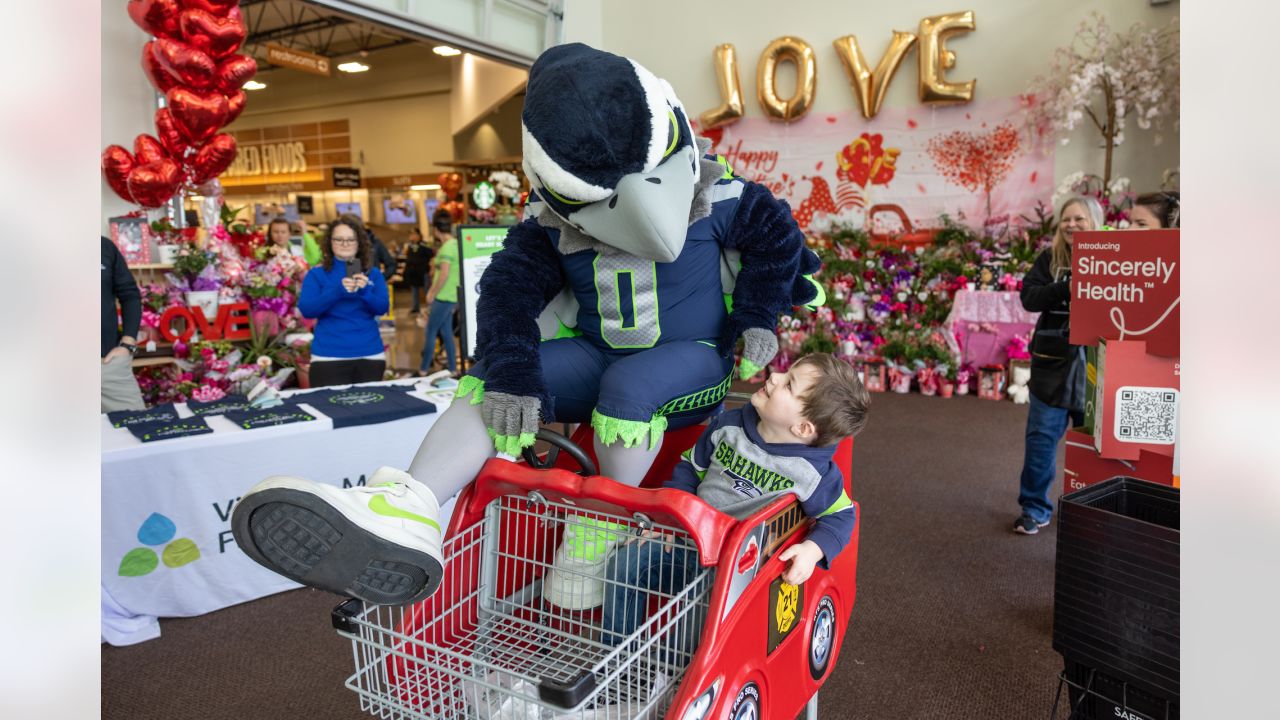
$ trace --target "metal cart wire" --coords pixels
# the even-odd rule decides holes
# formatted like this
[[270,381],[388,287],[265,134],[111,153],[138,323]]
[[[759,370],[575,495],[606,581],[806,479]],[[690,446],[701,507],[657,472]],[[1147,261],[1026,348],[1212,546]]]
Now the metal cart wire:
[[[581,432],[558,442],[584,472],[569,473],[572,462],[554,462],[554,451],[542,462],[488,461],[459,499],[446,536],[444,573],[438,593],[416,605],[400,608],[346,601],[333,611],[333,626],[352,642],[355,671],[345,683],[359,695],[362,709],[378,717],[415,720],[706,719],[816,716],[816,694],[833,669],[856,596],[857,525],[844,552],[800,587],[783,584],[780,552],[802,539],[810,523],[793,498],[780,498],[741,521],[725,515],[687,493],[671,489],[639,490],[597,475],[586,452],[592,439]],[[600,601],[605,591],[636,589],[606,578],[601,559],[645,529],[660,534],[646,539],[687,558],[685,580],[639,594],[641,623],[625,638],[607,638]],[[672,432],[651,474],[665,477],[698,430],[692,427],[687,438]],[[590,563],[566,563],[557,553],[578,552],[583,546],[562,542],[566,536],[598,542]],[[852,440],[845,439],[835,453],[849,489]]]
[[[488,502],[480,520],[452,535],[445,546],[446,568],[439,594],[411,607],[364,606],[355,599],[334,610],[335,627],[352,641],[356,671],[345,683],[360,696],[362,709],[379,717],[436,719],[560,718],[661,718],[667,710],[702,633],[715,567],[698,567],[690,583],[671,592],[648,591],[648,617],[635,632],[614,646],[602,639],[601,609],[570,611],[543,599],[542,585],[564,532],[594,533],[607,544],[641,541],[661,544],[667,553],[698,553],[687,529],[673,524],[658,525],[643,513],[627,515],[553,501],[534,489],[526,494],[501,494]],[[594,592],[607,592],[614,583],[589,572],[564,569],[584,586],[595,584]],[[658,530],[659,536],[638,540],[643,530]]]

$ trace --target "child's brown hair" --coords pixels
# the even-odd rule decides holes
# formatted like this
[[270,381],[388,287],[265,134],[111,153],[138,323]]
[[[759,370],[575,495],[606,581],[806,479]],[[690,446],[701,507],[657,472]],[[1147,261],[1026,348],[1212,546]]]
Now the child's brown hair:
[[814,446],[832,445],[845,437],[855,435],[863,430],[867,422],[870,400],[870,395],[852,366],[829,353],[817,353],[804,356],[794,362],[793,366],[807,365],[817,369],[819,376],[806,394],[800,398],[805,418],[814,424],[817,434],[813,442]]

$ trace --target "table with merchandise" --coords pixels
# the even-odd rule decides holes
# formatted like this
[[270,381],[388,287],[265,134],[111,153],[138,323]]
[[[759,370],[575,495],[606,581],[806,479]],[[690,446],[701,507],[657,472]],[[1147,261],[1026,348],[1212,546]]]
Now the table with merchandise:
[[209,403],[190,402],[158,406],[136,413],[102,415],[102,556],[101,639],[114,645],[129,645],[160,636],[159,618],[194,616],[301,586],[252,562],[236,545],[230,529],[231,511],[242,493],[270,475],[295,475],[344,487],[364,484],[368,475],[382,465],[406,468],[431,425],[449,403],[453,392],[406,380],[280,393],[284,404],[265,409],[250,407],[247,398],[234,395]]

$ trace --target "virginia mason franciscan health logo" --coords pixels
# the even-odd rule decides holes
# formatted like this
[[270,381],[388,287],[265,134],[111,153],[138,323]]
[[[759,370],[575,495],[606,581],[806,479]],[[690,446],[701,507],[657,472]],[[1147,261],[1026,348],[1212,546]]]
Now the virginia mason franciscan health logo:
[[[146,575],[155,570],[162,561],[168,568],[177,568],[195,561],[202,556],[194,541],[188,538],[175,538],[177,531],[175,523],[164,515],[153,512],[141,525],[137,533],[137,539],[144,547],[135,548],[124,555],[118,569],[118,575],[125,577],[136,577]],[[158,554],[154,548],[164,547]]]

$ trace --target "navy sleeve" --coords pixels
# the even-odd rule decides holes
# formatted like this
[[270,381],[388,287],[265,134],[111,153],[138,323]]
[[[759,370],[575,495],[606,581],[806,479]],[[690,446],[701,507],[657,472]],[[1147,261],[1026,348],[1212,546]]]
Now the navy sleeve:
[[800,277],[804,270],[816,271],[816,256],[806,252],[804,236],[795,221],[786,202],[776,199],[765,186],[748,182],[742,193],[734,218],[724,236],[723,246],[741,250],[741,268],[738,274],[733,294],[733,309],[725,325],[720,344],[721,352],[728,352],[745,329],[755,327],[773,331],[778,315],[793,305],[811,301],[816,295],[816,289]]
[[340,283],[329,283],[323,274],[323,267],[312,268],[305,276],[296,305],[303,316],[310,319],[317,318],[331,308],[337,301],[345,290]]
[[111,247],[115,251],[113,260],[112,277],[113,294],[119,302],[122,322],[121,335],[137,339],[141,318],[142,309],[140,292],[123,256],[112,243]]
[[719,427],[724,414],[712,419],[701,434],[694,446],[683,453],[680,461],[674,469],[672,477],[665,483],[664,487],[679,489],[697,495],[697,489],[710,464],[712,452],[711,441],[712,433]]
[[1064,280],[1055,282],[1050,274],[1051,250],[1045,250],[1036,259],[1031,269],[1024,278],[1020,296],[1021,303],[1027,312],[1044,312],[1058,308],[1063,303],[1069,303],[1070,297],[1069,281]]
[[368,272],[369,284],[356,293],[375,316],[385,315],[389,308],[389,296],[384,276],[379,269],[375,267]]
[[856,511],[844,488],[843,476],[836,465],[832,462],[814,493],[802,503],[802,509],[807,516],[816,518],[816,522],[807,539],[814,541],[821,549],[824,557],[818,565],[828,570],[830,561],[834,559],[850,541],[856,521]]
[[566,280],[559,257],[545,230],[533,220],[527,220],[509,230],[502,250],[495,254],[480,280],[480,294],[477,304],[477,357],[486,363],[485,388],[513,395],[538,397],[542,403],[544,418],[552,418],[550,397],[543,380],[539,354],[541,335],[537,322],[538,315],[560,291]]

